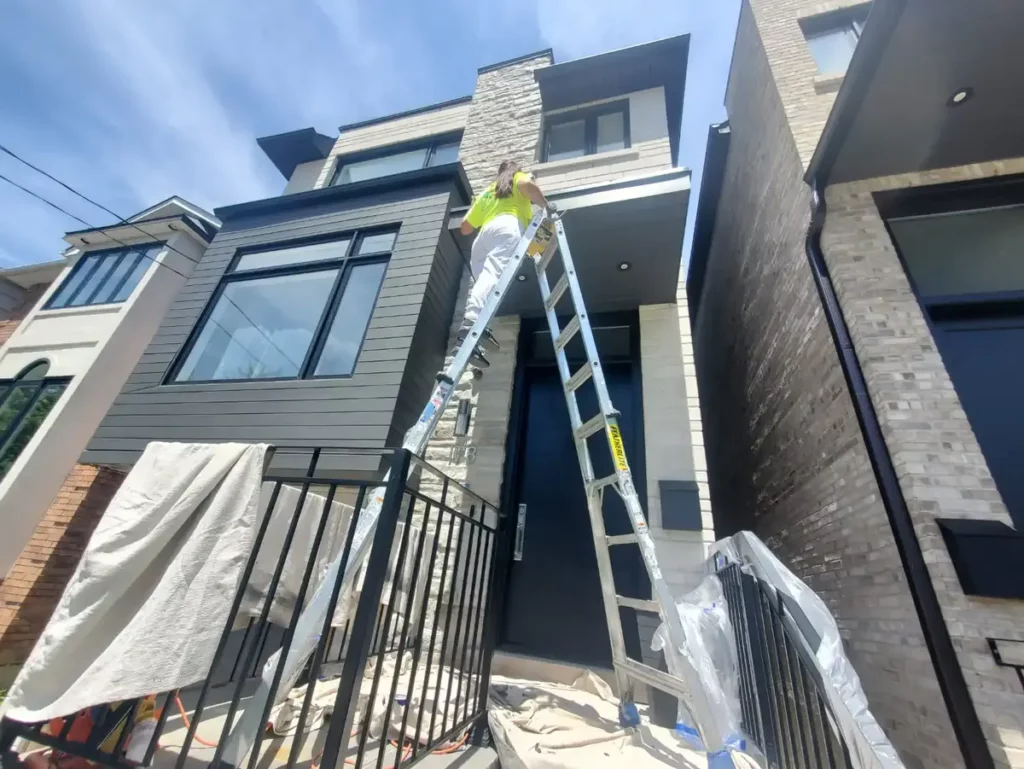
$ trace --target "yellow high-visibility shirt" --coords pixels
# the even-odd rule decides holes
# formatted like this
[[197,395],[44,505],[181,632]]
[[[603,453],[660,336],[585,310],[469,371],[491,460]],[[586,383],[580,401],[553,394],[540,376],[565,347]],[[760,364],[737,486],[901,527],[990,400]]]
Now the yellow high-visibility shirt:
[[493,182],[474,202],[464,218],[475,228],[480,229],[497,216],[503,214],[512,214],[516,216],[524,228],[529,224],[532,218],[532,210],[530,201],[519,189],[519,182],[524,179],[532,181],[532,176],[525,172],[518,172],[514,175],[512,195],[500,199],[495,192],[495,186]]

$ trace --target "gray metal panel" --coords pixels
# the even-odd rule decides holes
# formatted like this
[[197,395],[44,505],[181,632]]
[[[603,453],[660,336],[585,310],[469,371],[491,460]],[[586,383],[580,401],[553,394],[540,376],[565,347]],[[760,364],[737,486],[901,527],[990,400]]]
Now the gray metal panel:
[[[336,201],[333,212],[318,204],[313,210],[292,211],[289,219],[273,214],[248,218],[249,228],[227,227],[214,239],[189,282],[185,285],[83,455],[84,463],[132,464],[149,441],[260,441],[276,445],[383,446],[394,429],[400,390],[405,381],[423,382],[437,372],[433,362],[409,354],[416,330],[436,328],[437,296],[445,294],[445,264],[437,264],[438,242],[449,209],[452,185],[408,191],[404,198],[375,196],[357,207],[348,200]],[[393,224],[401,228],[353,377],[338,379],[162,384],[173,361],[187,339],[238,248]],[[429,363],[427,371],[409,371],[410,367]]]
[[662,514],[662,525],[663,529],[678,530],[700,531],[703,527],[700,505],[698,484],[692,481],[659,480]]

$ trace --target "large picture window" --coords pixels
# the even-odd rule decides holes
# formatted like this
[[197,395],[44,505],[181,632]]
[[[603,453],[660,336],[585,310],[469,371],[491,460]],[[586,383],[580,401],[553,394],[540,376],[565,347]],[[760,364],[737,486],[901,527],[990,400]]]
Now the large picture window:
[[128,299],[163,248],[163,243],[136,247],[87,252],[80,258],[62,284],[51,297],[44,309],[54,309],[123,302]]
[[70,380],[66,378],[47,378],[50,364],[46,361],[40,361],[27,367],[14,380],[0,381],[0,479],[4,478],[46,417],[62,395]]
[[446,136],[415,144],[407,144],[400,148],[377,150],[372,153],[343,158],[339,162],[332,184],[340,185],[363,181],[424,168],[453,163],[458,160],[460,141],[458,137]]
[[628,148],[630,147],[628,102],[616,102],[578,110],[550,115],[545,118],[545,130],[543,156],[544,162],[568,159]]
[[391,230],[384,232],[367,232],[332,240],[239,253],[216,292],[193,340],[173,375],[174,382],[351,376],[354,369],[398,232]]

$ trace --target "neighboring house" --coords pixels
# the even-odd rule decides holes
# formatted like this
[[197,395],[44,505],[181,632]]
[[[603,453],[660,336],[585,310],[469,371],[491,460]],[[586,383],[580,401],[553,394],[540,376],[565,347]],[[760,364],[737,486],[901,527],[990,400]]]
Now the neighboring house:
[[1013,3],[940,0],[875,0],[872,7],[844,2],[747,0],[743,5],[727,95],[728,125],[712,127],[690,270],[690,294],[716,527],[720,535],[753,528],[831,605],[874,712],[909,767],[1024,767],[1024,537],[1024,405],[1024,110],[1022,106],[1024,7]]
[[194,269],[220,224],[215,217],[179,198],[171,198],[130,218],[126,223],[66,234],[70,247],[60,262],[4,271],[0,295],[18,300],[9,286],[23,290],[21,320],[0,351],[0,545],[0,574],[7,575],[0,589],[0,668],[23,660],[56,603],[84,545],[124,474],[116,469],[76,465],[83,450],[148,345],[176,294]]
[[7,341],[35,305],[42,294],[66,266],[66,262],[63,258],[55,261],[0,270],[0,346]]
[[[307,129],[261,139],[259,144],[288,180],[284,196],[218,208],[223,225],[81,457],[84,463],[128,469],[150,441],[264,441],[278,446],[395,447],[420,413],[450,350],[467,289],[470,241],[458,232],[472,193],[483,191],[507,156],[522,161],[561,207],[631,461],[670,580],[681,591],[696,577],[712,534],[688,321],[679,267],[691,175],[681,164],[679,138],[689,37],[684,36],[557,65],[549,50],[482,68],[472,96],[341,128],[336,140]],[[528,506],[523,557],[511,565],[499,646],[504,655],[606,666],[611,663],[592,541],[565,401],[558,381],[533,273],[526,269],[492,327],[503,345],[480,380],[465,377],[426,458],[509,511]],[[615,558],[623,590],[646,590],[639,558]],[[646,650],[655,618],[640,625],[627,609],[630,651]],[[473,410],[466,435],[455,435],[456,412],[465,400]],[[617,532],[629,525],[622,510],[608,517]],[[285,463],[289,454],[279,450],[273,462]]]

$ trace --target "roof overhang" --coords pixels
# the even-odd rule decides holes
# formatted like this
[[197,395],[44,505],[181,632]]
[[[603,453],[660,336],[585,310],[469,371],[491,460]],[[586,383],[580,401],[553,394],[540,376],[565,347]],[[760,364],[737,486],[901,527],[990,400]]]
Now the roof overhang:
[[688,308],[691,320],[695,322],[697,315],[710,253],[725,174],[725,170],[731,136],[730,124],[726,122],[710,125],[697,207],[686,282]]
[[257,143],[271,161],[286,179],[290,179],[296,166],[302,163],[325,159],[329,154],[335,139],[321,134],[310,127],[280,134],[258,138]]
[[159,217],[96,228],[69,232],[64,236],[64,240],[72,247],[77,248],[104,246],[115,247],[125,245],[135,245],[148,242],[166,240],[177,232],[186,232],[208,244],[216,233],[216,229],[211,230],[188,215],[182,214],[173,216]]
[[461,162],[454,162],[366,180],[349,184],[336,185],[294,194],[269,198],[217,208],[214,213],[224,222],[250,216],[271,213],[277,213],[305,208],[330,201],[404,191],[435,183],[452,182],[462,204],[471,200],[471,189]]
[[53,261],[31,264],[0,270],[0,279],[4,279],[21,287],[27,289],[40,284],[47,284],[53,281],[68,264],[67,259],[62,258]]
[[[601,312],[631,309],[641,305],[675,302],[690,189],[689,169],[675,169],[666,173],[605,185],[579,189],[549,196],[562,210],[566,234],[589,312]],[[514,282],[499,313],[535,317],[543,314],[534,272],[527,266],[523,270],[527,280]],[[467,259],[473,238],[458,233],[463,213],[452,213],[449,227]],[[561,275],[560,260],[554,259],[548,273],[552,285]],[[559,312],[568,311],[568,297],[557,306]],[[628,270],[619,269],[622,262],[630,265]]]
[[[1024,156],[1024,50],[1020,32],[1024,27],[1024,3],[1001,0],[874,0],[864,31],[807,172],[807,179],[824,185]],[[951,103],[952,96],[965,87],[973,90],[973,96],[957,106]]]
[[674,37],[536,69],[534,74],[541,91],[544,108],[549,111],[623,95],[628,93],[662,86],[665,90],[666,106],[673,164],[678,162],[681,122],[689,46],[689,34]]

